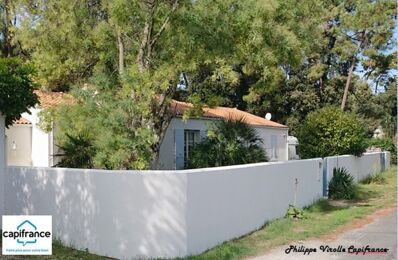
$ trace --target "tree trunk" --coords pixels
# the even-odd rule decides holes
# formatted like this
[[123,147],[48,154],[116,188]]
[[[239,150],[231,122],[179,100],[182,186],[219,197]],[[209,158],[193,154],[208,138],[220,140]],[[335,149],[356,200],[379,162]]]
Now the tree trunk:
[[166,17],[155,35],[153,31],[155,19],[155,15],[157,7],[158,2],[157,0],[148,1],[147,5],[149,10],[148,18],[145,23],[141,42],[136,59],[136,63],[140,72],[144,72],[146,70],[150,67],[154,47],[157,42],[165,30],[171,18],[176,11],[179,4],[179,0],[175,0],[171,8],[170,13]]
[[154,155],[152,165],[158,165],[159,155],[160,151],[160,147],[162,143],[166,133],[168,127],[173,117],[171,106],[167,97],[170,97],[174,95],[176,89],[172,82],[169,87],[163,92],[165,93],[160,94],[158,99],[156,99],[156,103],[154,111],[157,116],[150,119],[150,123],[155,131],[156,138],[156,142],[151,148],[153,155]]
[[352,62],[349,72],[344,91],[343,100],[342,99],[341,109],[344,111],[348,95],[349,88],[353,74],[353,71],[355,66],[356,60],[356,55],[360,52],[361,48],[363,50],[368,46],[369,36],[367,32],[366,31],[359,32],[357,33],[361,35],[359,39],[360,39],[357,46],[358,46],[358,51],[352,58]]
[[117,29],[117,40],[118,44],[119,60],[119,73],[121,76],[124,72],[124,63],[125,65],[124,58],[124,45],[121,33],[119,29]]
[[12,39],[11,30],[10,30],[12,26],[11,13],[11,5],[10,0],[5,0],[4,3],[5,26],[5,33],[4,38],[5,42],[3,51],[3,55],[6,57],[11,57],[12,55],[12,45],[11,43]]
[[344,91],[344,93],[341,105],[341,109],[344,111],[348,95],[349,88],[353,73],[353,72],[355,65],[356,60],[356,56],[354,55],[352,59],[352,63],[350,68]]
[[136,62],[139,72],[143,72],[145,68],[144,63],[144,59],[145,51],[147,43],[148,37],[147,39],[149,28],[149,23],[145,23],[143,34],[140,46],[138,52],[136,60]]
[[[165,30],[173,14],[175,13],[178,6],[178,0],[174,0],[170,12],[163,21],[158,31],[154,32],[154,27],[156,12],[158,1],[156,0],[149,0],[146,4],[149,12],[143,29],[142,36],[136,59],[136,64],[140,73],[147,71],[152,69],[151,66],[156,44]],[[153,155],[152,167],[157,166],[159,158],[160,147],[167,129],[171,121],[172,117],[170,110],[170,105],[167,98],[172,96],[175,90],[175,86],[174,82],[170,82],[170,87],[166,89],[163,93],[158,93],[153,100],[152,108],[153,110],[153,117],[145,122],[144,124],[149,126],[155,130],[155,136],[156,140],[154,145],[151,148]]]
[[150,47],[151,48],[150,44],[151,40],[155,13],[157,4],[157,0],[151,0],[153,1],[148,1],[147,6],[149,10],[148,16],[145,23],[144,27],[141,41],[136,60],[136,63],[138,67],[139,72],[144,72],[147,68],[147,61],[150,57],[147,55],[151,53]]

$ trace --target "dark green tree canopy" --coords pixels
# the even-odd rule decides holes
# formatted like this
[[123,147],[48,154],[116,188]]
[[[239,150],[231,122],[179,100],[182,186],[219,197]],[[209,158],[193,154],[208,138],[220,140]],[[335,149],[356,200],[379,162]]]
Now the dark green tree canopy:
[[19,119],[22,113],[29,112],[29,108],[34,106],[38,101],[36,94],[33,93],[34,87],[31,77],[33,71],[31,67],[22,63],[19,59],[13,58],[0,58],[0,112],[6,116],[6,126],[11,125],[14,120]]
[[[3,57],[19,56],[26,62],[35,66],[36,74],[33,80],[42,88],[54,91],[76,91],[78,99],[83,96],[94,97],[84,92],[87,84],[94,86],[91,93],[97,93],[94,101],[82,98],[76,117],[64,128],[63,137],[69,134],[77,138],[81,133],[72,131],[92,118],[87,111],[98,110],[96,127],[104,130],[91,139],[102,157],[96,156],[93,163],[102,167],[145,168],[158,156],[160,144],[171,119],[168,109],[172,98],[193,103],[198,115],[204,105],[236,107],[262,117],[268,112],[272,113],[273,119],[288,126],[294,136],[310,111],[332,105],[344,107],[345,111],[355,113],[368,124],[370,133],[380,124],[392,137],[396,130],[395,95],[391,95],[396,84],[396,42],[393,35],[397,17],[395,0],[334,0],[301,0],[299,5],[296,0],[85,0],[78,1],[61,0],[0,0],[0,46]],[[180,76],[183,80],[183,88],[176,89]],[[68,111],[64,110],[62,117],[69,118]],[[385,94],[376,95],[372,89]]]

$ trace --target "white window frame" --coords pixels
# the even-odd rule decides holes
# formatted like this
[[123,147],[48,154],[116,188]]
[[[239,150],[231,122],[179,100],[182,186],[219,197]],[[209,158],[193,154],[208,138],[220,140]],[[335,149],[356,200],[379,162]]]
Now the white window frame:
[[[200,134],[200,130],[190,129],[184,129],[184,164],[185,166],[189,158],[189,154],[191,149],[198,143],[199,143],[201,139]],[[191,137],[193,137],[193,140],[190,140]],[[189,143],[192,141],[192,144]],[[192,134],[194,135],[189,135]]]

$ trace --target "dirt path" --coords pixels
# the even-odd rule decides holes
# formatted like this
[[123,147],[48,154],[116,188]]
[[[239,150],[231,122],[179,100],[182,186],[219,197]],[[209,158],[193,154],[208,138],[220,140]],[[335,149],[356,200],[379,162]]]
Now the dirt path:
[[[397,259],[397,208],[382,209],[364,218],[353,222],[320,239],[315,239],[297,242],[279,247],[272,250],[267,254],[249,259],[254,260],[291,260],[333,259],[370,259],[374,260],[385,259]],[[361,253],[357,254],[353,253],[354,249],[349,250],[352,245],[357,251],[362,248],[368,246],[372,248],[388,249],[387,253],[381,252],[371,252],[364,255]],[[341,252],[324,252],[320,249],[326,247],[333,248]],[[317,250],[308,255],[297,251],[309,250],[313,249]],[[289,254],[287,254],[291,246],[295,247],[290,250]]]

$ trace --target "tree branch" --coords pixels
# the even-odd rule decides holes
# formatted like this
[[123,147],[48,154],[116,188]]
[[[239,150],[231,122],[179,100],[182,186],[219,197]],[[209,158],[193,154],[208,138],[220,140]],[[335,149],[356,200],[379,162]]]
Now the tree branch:
[[168,24],[171,17],[175,12],[177,9],[179,2],[179,0],[175,0],[173,4],[172,8],[169,14],[165,19],[159,30],[156,35],[155,35],[150,43],[151,47],[155,44],[156,44],[157,40],[159,39],[161,35],[164,31],[167,25]]
[[144,26],[142,38],[138,52],[136,60],[137,65],[140,72],[142,72],[146,69],[145,62],[145,50],[149,51],[150,36],[152,30],[154,17],[156,6],[156,0],[151,0],[153,1],[147,1],[144,3],[148,6],[149,10],[149,14]]
[[119,57],[119,73],[121,76],[124,72],[124,63],[125,65],[124,56],[124,45],[121,32],[120,32],[119,28],[116,28],[117,40],[118,49]]

